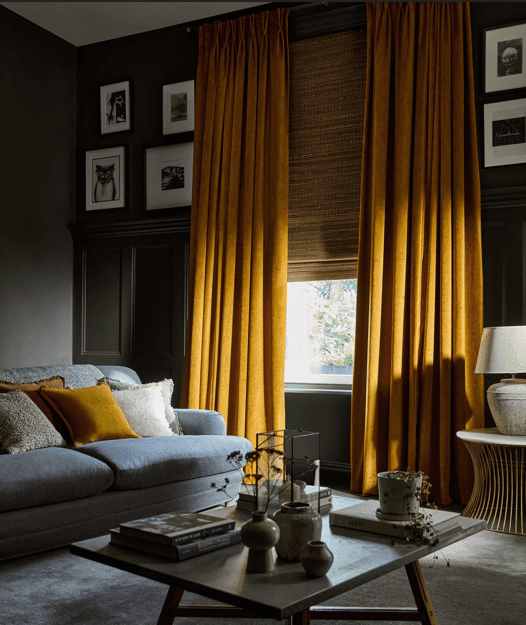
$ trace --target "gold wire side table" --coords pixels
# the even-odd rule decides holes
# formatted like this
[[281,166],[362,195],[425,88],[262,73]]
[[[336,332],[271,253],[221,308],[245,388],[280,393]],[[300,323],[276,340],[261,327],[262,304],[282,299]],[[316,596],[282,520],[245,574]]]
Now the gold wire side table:
[[457,436],[463,440],[471,456],[474,467],[474,488],[470,499],[464,511],[463,516],[487,520],[487,530],[515,534],[526,535],[526,436],[502,435],[496,427],[457,431]]

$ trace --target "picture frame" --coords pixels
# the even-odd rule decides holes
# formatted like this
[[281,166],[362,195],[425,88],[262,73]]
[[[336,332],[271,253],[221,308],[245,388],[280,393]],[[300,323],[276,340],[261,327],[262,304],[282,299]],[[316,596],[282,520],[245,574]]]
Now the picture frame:
[[163,135],[166,135],[194,130],[194,87],[195,81],[192,80],[163,86]]
[[101,135],[112,133],[131,130],[131,81],[127,81],[100,86],[100,108],[101,130]]
[[170,145],[164,145],[152,147],[145,149],[145,190],[146,194],[145,205],[147,211],[162,209],[190,206],[192,199],[193,155],[193,142],[186,142]]
[[526,98],[484,104],[484,135],[485,167],[526,163]]
[[526,40],[526,22],[525,22],[484,29],[484,81],[486,94],[495,92],[526,88],[526,59],[524,55],[524,44]]
[[106,210],[125,207],[125,166],[125,146],[86,151],[86,211]]

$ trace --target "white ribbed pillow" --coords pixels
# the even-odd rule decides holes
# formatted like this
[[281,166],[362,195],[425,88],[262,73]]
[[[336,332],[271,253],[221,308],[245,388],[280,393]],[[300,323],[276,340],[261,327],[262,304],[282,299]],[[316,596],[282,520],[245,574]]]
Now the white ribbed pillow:
[[167,436],[175,436],[174,432],[170,429],[165,416],[165,403],[160,386],[147,387],[143,386],[122,390],[111,390],[116,401],[123,412],[132,430],[139,435],[144,437]]

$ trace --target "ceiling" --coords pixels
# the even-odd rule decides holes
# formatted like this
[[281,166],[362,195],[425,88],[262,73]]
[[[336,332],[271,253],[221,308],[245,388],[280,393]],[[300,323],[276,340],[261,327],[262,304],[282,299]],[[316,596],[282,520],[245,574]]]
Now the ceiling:
[[17,2],[0,2],[0,4],[77,47],[197,20],[206,19],[216,15],[250,8],[267,3],[263,2],[202,2],[198,1],[188,2],[169,1],[159,2],[109,2],[103,1],[81,2],[51,2],[45,1],[33,2],[19,1]]

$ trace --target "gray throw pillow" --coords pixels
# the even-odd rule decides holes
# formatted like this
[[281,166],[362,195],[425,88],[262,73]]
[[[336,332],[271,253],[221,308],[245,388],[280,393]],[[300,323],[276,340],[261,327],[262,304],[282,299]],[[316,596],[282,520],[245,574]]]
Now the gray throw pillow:
[[165,379],[160,382],[156,382],[139,385],[112,379],[107,377],[98,380],[98,384],[107,383],[112,391],[126,390],[140,388],[151,388],[160,387],[165,406],[165,416],[170,428],[175,434],[180,435],[184,434],[182,427],[177,414],[173,408],[171,402],[173,391],[173,380],[169,379]]
[[11,454],[47,447],[58,447],[65,446],[66,442],[34,402],[23,392],[23,391],[18,390],[0,394],[0,453]]

